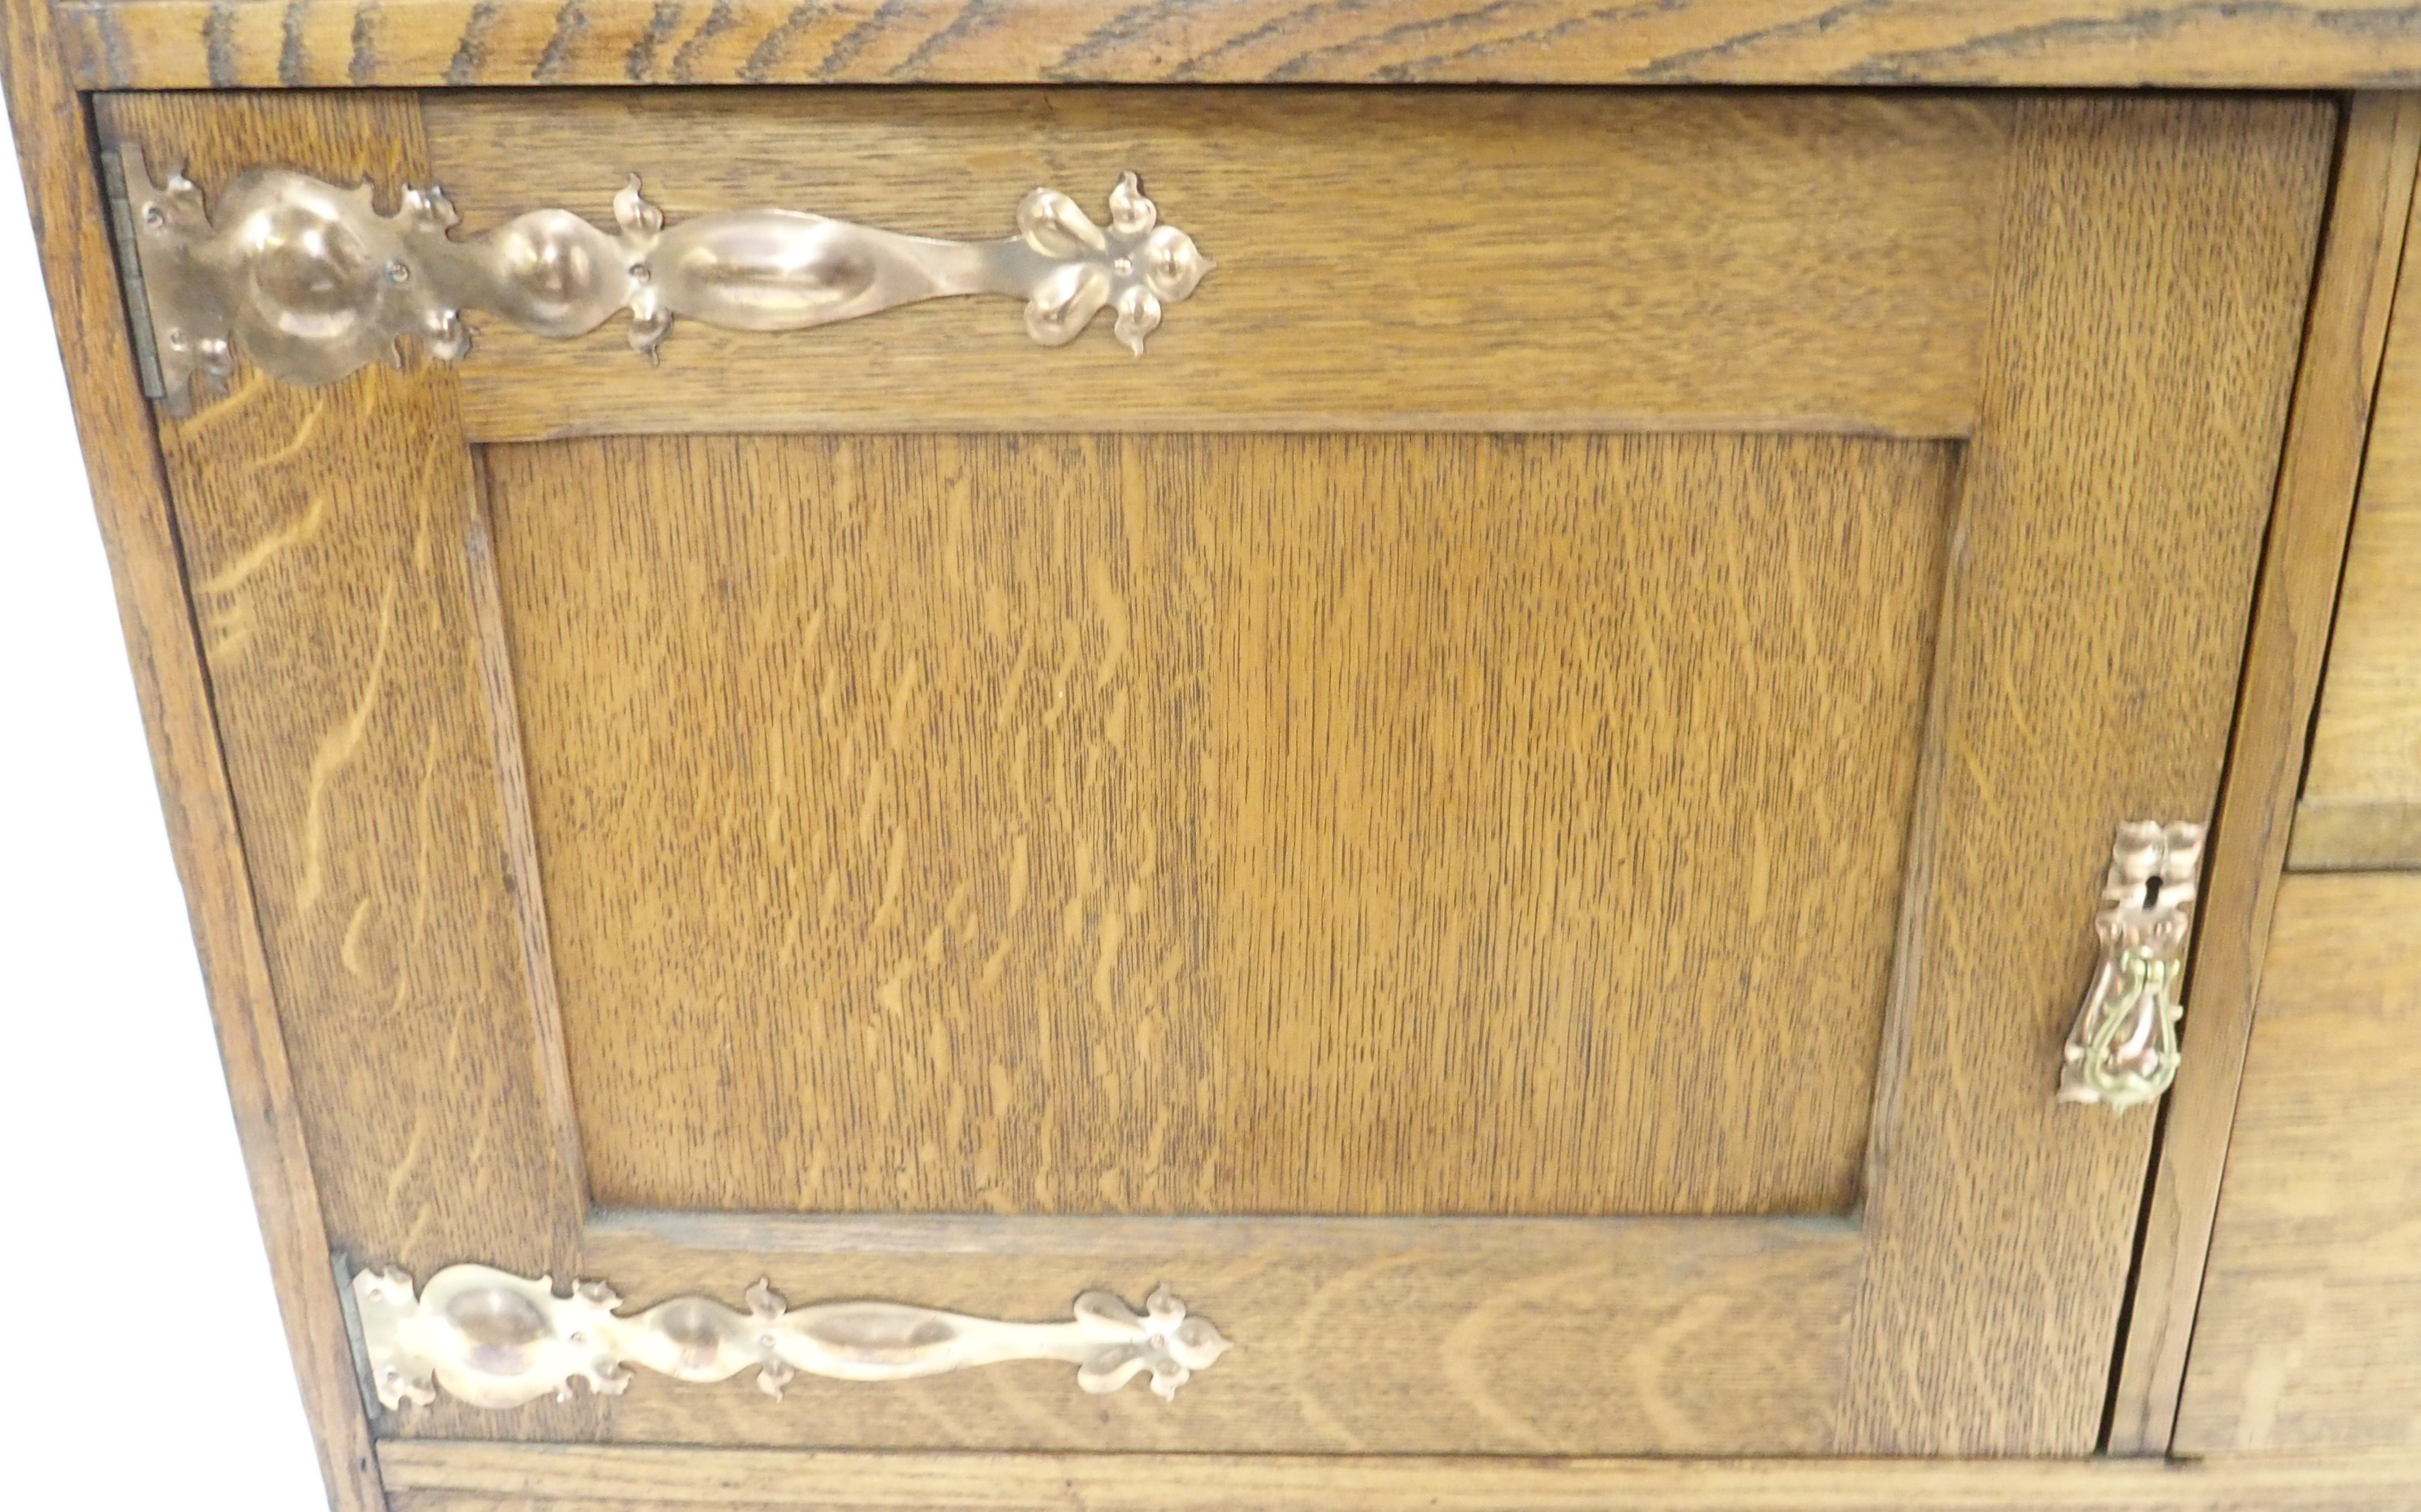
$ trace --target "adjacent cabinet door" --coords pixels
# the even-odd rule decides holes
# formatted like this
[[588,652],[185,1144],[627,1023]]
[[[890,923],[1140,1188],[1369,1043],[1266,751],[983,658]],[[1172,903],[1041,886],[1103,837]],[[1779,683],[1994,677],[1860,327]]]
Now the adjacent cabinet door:
[[2054,1102],[2064,1034],[2099,959],[2092,920],[2119,822],[2207,819],[2217,787],[2337,120],[2303,99],[1604,92],[516,91],[102,97],[153,302],[207,299],[154,328],[168,385],[233,359],[225,395],[167,395],[161,443],[316,1179],[361,1319],[384,1435],[758,1445],[1555,1454],[2085,1453],[2102,1412],[2155,1116]]

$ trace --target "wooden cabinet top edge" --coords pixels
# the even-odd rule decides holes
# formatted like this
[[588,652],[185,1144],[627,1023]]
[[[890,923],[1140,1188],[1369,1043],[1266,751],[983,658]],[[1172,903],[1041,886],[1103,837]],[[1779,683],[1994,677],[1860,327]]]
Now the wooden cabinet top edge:
[[1139,8],[1121,0],[719,0],[712,5],[640,0],[7,0],[53,8],[78,87],[96,89],[649,85],[1245,83],[1592,85],[1939,86],[2276,88],[2421,87],[2421,12],[2397,0],[2228,8],[2175,0],[2048,0],[1980,6],[1940,0],[1886,0],[1844,12],[1819,0],[1703,0],[1607,10],[1584,0],[1386,0],[1360,7],[1281,8],[1232,0]]

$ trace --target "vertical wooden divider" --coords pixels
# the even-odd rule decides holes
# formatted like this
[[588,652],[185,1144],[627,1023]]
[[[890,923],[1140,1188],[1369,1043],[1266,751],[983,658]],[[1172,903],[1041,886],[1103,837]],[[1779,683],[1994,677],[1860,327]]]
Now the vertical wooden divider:
[[2145,1224],[2131,1320],[2118,1363],[2107,1447],[2115,1455],[2162,1455],[2169,1448],[2259,983],[2329,633],[2421,149],[2421,95],[2358,95],[2348,113],[2326,242],[2307,319],[2305,342],[2243,668],[2235,737],[2209,857],[2179,1075],[2169,1097]]
[[[1836,1450],[1875,1454],[2074,1456],[2095,1449],[2131,1256],[2108,1237],[2134,1224],[2153,1119],[2053,1102],[2063,1037],[2092,965],[2091,912],[2116,824],[2135,818],[2203,818],[2215,800],[2323,201],[2335,112],[2320,101],[2039,97],[2021,107],[1988,335],[1980,419],[1966,462],[1898,968],[1879,1080],[1865,1210],[1868,1251]],[[2066,969],[2026,941],[2072,939]]]
[[[526,939],[501,757],[513,744],[492,727],[494,666],[476,596],[477,482],[450,366],[402,373],[376,366],[325,389],[302,389],[240,371],[232,397],[159,429],[231,785],[329,1240],[358,1266],[401,1265],[422,1279],[445,1263],[475,1258],[533,1274],[574,1275],[585,1196],[542,1051],[547,997],[530,979],[545,951]],[[249,164],[285,164],[343,184],[368,179],[387,206],[402,183],[429,179],[417,97],[380,93],[104,97],[99,117],[105,141],[139,143],[157,171],[180,162],[209,195]],[[601,1409],[586,1395],[506,1416],[445,1401],[408,1419],[415,1435],[579,1439],[594,1432]]]

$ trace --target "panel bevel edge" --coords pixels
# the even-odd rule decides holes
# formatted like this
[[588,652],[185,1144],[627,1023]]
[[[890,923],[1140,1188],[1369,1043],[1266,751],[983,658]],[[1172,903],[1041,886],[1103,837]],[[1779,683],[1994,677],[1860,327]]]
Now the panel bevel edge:
[[506,869],[518,926],[529,994],[535,1055],[547,1128],[574,1205],[573,1221],[586,1219],[588,1188],[547,921],[544,890],[529,802],[510,651],[494,563],[489,476],[484,452],[474,445],[470,457],[473,492],[465,551],[482,690],[486,700],[504,833]]
[[612,1253],[617,1245],[658,1246],[679,1252],[821,1255],[858,1252],[909,1255],[1086,1254],[1111,1256],[1171,1253],[1253,1254],[1313,1247],[1361,1255],[1393,1253],[1415,1243],[1445,1239],[1460,1245],[1520,1247],[1522,1234],[1587,1239],[1664,1228],[1749,1235],[1766,1231],[1800,1242],[1853,1241],[1861,1227],[1855,1216],[1445,1217],[1205,1216],[996,1216],[985,1214],[817,1214],[707,1212],[596,1208],[584,1226],[583,1253]]
[[2356,94],[2342,112],[2339,151],[2250,628],[2226,775],[2215,814],[2196,949],[2186,989],[2182,1064],[2164,1107],[2146,1199],[2127,1329],[2117,1347],[2104,1450],[2115,1456],[2162,1456],[2172,1442],[2277,889],[2284,872],[2370,418],[2421,162],[2421,94]]

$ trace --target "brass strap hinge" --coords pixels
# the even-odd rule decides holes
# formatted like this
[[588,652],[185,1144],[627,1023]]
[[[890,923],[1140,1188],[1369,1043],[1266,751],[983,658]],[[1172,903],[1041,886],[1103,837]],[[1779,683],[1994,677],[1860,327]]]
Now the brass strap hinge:
[[440,361],[463,358],[474,339],[465,314],[483,313],[546,338],[575,338],[627,312],[629,344],[651,358],[679,317],[737,331],[793,331],[852,320],[928,300],[988,294],[1023,301],[1026,333],[1046,348],[1070,344],[1103,311],[1113,313],[1115,337],[1139,357],[1167,306],[1188,299],[1213,266],[1187,233],[1164,223],[1134,173],[1123,173],[1108,195],[1109,219],[1098,223],[1064,193],[1036,187],[1014,206],[1014,235],[980,242],[912,236],[785,209],[723,210],[671,224],[628,175],[609,231],[560,209],[534,209],[474,237],[456,236],[457,211],[437,185],[401,188],[393,213],[381,213],[370,184],[344,188],[284,167],[246,167],[211,202],[179,172],[156,180],[133,144],[109,159],[121,265],[141,281],[129,308],[149,311],[160,331],[148,358],[146,386],[173,413],[188,413],[196,396],[222,393],[240,357],[275,380],[306,385],[329,384],[375,361],[401,363],[407,336]]
[[1040,1323],[1009,1321],[886,1301],[827,1301],[795,1310],[762,1279],[746,1290],[743,1312],[697,1294],[675,1297],[635,1313],[622,1312],[620,1297],[603,1282],[579,1281],[563,1296],[545,1275],[533,1280],[476,1263],[442,1268],[420,1288],[401,1269],[358,1271],[350,1282],[379,1402],[389,1410],[435,1402],[439,1389],[477,1407],[507,1409],[548,1395],[569,1401],[575,1380],[606,1395],[627,1390],[633,1364],[685,1382],[715,1382],[755,1368],[758,1389],[777,1400],[797,1374],[864,1382],[911,1380],[1008,1361],[1056,1361],[1075,1365],[1078,1387],[1098,1395],[1141,1377],[1164,1400],[1229,1349],[1229,1340],[1161,1285],[1139,1313],[1111,1292],[1092,1289],[1076,1296],[1069,1320]]

